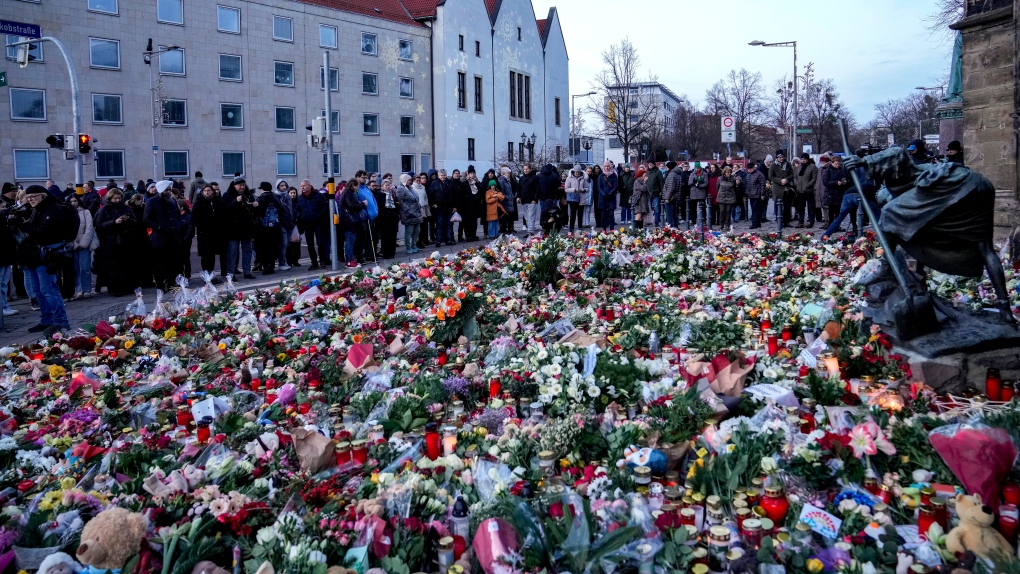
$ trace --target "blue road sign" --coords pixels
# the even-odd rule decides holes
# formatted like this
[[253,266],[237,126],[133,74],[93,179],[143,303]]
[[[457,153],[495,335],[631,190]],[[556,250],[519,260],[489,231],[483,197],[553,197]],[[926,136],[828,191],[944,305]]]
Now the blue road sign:
[[25,23],[4,20],[0,20],[0,34],[4,34],[32,38],[39,38],[41,35],[41,28],[36,25]]

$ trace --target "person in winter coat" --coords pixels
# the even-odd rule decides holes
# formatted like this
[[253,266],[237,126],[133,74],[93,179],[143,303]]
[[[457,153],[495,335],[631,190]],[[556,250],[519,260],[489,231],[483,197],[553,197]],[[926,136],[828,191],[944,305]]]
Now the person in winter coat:
[[202,271],[211,273],[215,271],[216,256],[220,256],[221,268],[221,275],[226,275],[228,267],[225,257],[225,245],[222,238],[222,209],[221,198],[213,189],[211,185],[205,184],[193,203],[192,222],[197,238],[197,246]]
[[584,215],[585,227],[596,227],[601,224],[601,212],[598,207],[598,180],[602,173],[601,167],[597,165],[593,165],[587,175],[587,187],[589,191],[586,198],[582,197],[582,204],[584,207]]
[[[301,247],[301,238],[300,234],[297,230],[296,218],[297,208],[297,199],[299,195],[298,189],[294,187],[290,187],[285,197],[285,201],[289,204],[293,223],[293,229],[291,230],[288,245],[286,251],[286,259],[287,267],[294,268],[298,266],[300,257]],[[284,197],[280,199],[284,202]]]
[[102,199],[95,188],[95,184],[92,180],[84,183],[84,193],[80,199],[82,205],[94,216],[98,211],[101,206]]
[[418,198],[422,214],[422,220],[416,245],[416,251],[419,251],[432,243],[429,239],[429,223],[431,216],[430,204],[427,197],[428,175],[422,172],[412,183],[411,189]]
[[751,225],[748,229],[757,229],[761,227],[762,216],[767,199],[765,185],[765,176],[759,171],[755,162],[748,162],[745,176],[746,180],[744,186],[745,192],[750,204],[751,212]]
[[815,192],[816,206],[821,208],[822,215],[821,222],[822,228],[827,227],[838,210],[838,204],[835,211],[829,214],[829,209],[830,205],[825,202],[825,196],[824,175],[830,166],[830,154],[824,154],[819,159],[818,173],[816,179],[816,190]]
[[76,196],[68,197],[69,204],[77,210],[79,221],[78,232],[73,243],[74,251],[73,256],[75,271],[75,289],[72,299],[76,300],[85,297],[90,297],[94,295],[92,284],[92,253],[98,246],[98,240],[95,233],[92,215],[80,202]]
[[786,159],[784,150],[780,149],[776,153],[776,160],[769,169],[768,178],[772,185],[772,197],[777,203],[781,200],[783,204],[782,214],[776,217],[781,217],[784,227],[789,225],[792,205],[795,193],[794,182],[794,171],[792,165]]
[[345,236],[345,256],[347,268],[354,269],[360,266],[356,259],[356,254],[362,252],[365,233],[364,229],[369,216],[368,211],[369,201],[359,194],[359,184],[356,177],[347,182],[340,200],[341,218],[344,222]]
[[618,174],[619,190],[620,222],[630,222],[633,218],[630,208],[630,198],[633,191],[634,181],[635,177],[628,162],[623,162],[619,167]]
[[499,224],[500,219],[507,216],[503,203],[505,200],[505,196],[500,190],[500,182],[496,179],[490,179],[487,184],[486,199],[486,217],[488,237],[493,239],[500,233]]
[[50,196],[44,186],[32,185],[25,190],[26,202],[31,208],[23,219],[19,218],[17,228],[26,235],[18,247],[18,262],[25,269],[26,279],[34,288],[40,309],[40,323],[28,329],[30,333],[42,332],[52,328],[69,329],[69,320],[54,275],[50,270],[51,262],[44,254],[44,250],[56,246],[61,246],[70,240],[68,226],[74,223],[68,209],[58,204],[57,200]]
[[118,297],[130,294],[139,284],[137,277],[137,247],[141,246],[135,239],[140,228],[139,222],[131,208],[125,203],[123,193],[119,190],[110,190],[104,199],[105,205],[98,211],[93,223],[99,238],[99,246],[95,255],[95,266],[97,270],[97,279],[96,284],[105,286],[111,295]]
[[538,190],[538,200],[543,214],[552,211],[558,211],[559,207],[558,203],[561,186],[560,178],[554,166],[550,164],[546,164],[541,169],[539,173],[536,177],[536,182]]
[[300,234],[305,236],[311,265],[308,270],[313,271],[320,269],[320,264],[327,265],[331,262],[330,251],[330,235],[329,206],[327,197],[314,188],[308,180],[303,180],[296,204],[295,217],[295,222]]
[[413,178],[407,174],[400,174],[399,179],[399,184],[396,189],[394,197],[398,212],[399,219],[405,230],[405,249],[408,254],[414,254],[421,250],[417,247],[420,228],[423,217],[418,195],[408,187]]
[[190,280],[192,274],[191,257],[191,252],[193,240],[195,236],[195,230],[193,222],[191,206],[183,197],[177,200],[181,216],[181,227],[182,225],[181,240],[180,259],[182,262],[184,270],[184,276]]
[[456,244],[450,219],[454,210],[456,191],[454,182],[448,178],[445,170],[441,169],[437,173],[437,178],[429,184],[428,191],[430,203],[435,219],[436,231],[436,247],[441,246],[444,242],[451,246]]
[[[17,185],[5,181],[0,196],[0,306],[3,316],[15,315],[18,311],[9,306],[8,287],[11,282],[17,260],[17,244],[14,237],[14,231],[8,220],[9,213],[16,208],[16,197],[18,193]],[[0,319],[0,326],[4,321]]]
[[256,199],[254,194],[248,187],[243,177],[236,177],[223,196],[223,219],[228,257],[228,273],[233,274],[235,278],[242,273],[238,267],[239,262],[243,269],[243,275],[245,279],[254,279],[252,272],[253,243],[255,235],[255,219]]
[[196,171],[194,175],[195,176],[188,189],[188,194],[187,198],[192,207],[200,194],[207,183],[204,179],[201,171]]
[[460,195],[458,199],[457,208],[462,217],[462,221],[459,227],[458,238],[462,233],[466,241],[479,241],[478,231],[479,217],[484,207],[484,198],[485,190],[483,186],[478,180],[476,173],[469,169],[460,188]]
[[274,193],[280,205],[281,210],[280,215],[280,243],[278,264],[281,271],[286,271],[290,269],[287,258],[287,250],[290,244],[292,235],[295,225],[293,203],[289,197],[290,186],[286,180],[278,179],[274,188]]
[[801,157],[801,163],[795,174],[796,204],[796,220],[793,224],[794,227],[804,227],[805,214],[807,221],[806,226],[810,228],[814,226],[815,206],[815,191],[817,183],[818,170],[814,162],[809,154],[805,153]]
[[[849,215],[851,220],[852,234],[855,238],[859,232],[856,214],[862,199],[853,184],[848,171],[842,164],[842,159],[838,156],[834,156],[831,161],[829,169],[825,171],[826,201],[833,201],[838,197],[840,201],[840,209],[823,233],[823,239],[827,239],[838,231],[844,219]],[[877,206],[872,205],[874,212],[878,212]]]
[[398,228],[400,222],[396,196],[396,190],[391,179],[384,179],[380,190],[382,200],[379,204],[379,215],[377,219],[377,226],[380,236],[381,248],[380,252],[383,259],[393,259],[395,256]]
[[715,164],[710,164],[707,169],[708,185],[707,191],[708,197],[705,204],[710,207],[709,214],[710,224],[718,224],[719,219],[718,198],[717,200],[718,190],[718,181],[722,174],[720,168]]
[[[646,180],[646,188],[651,199],[650,208],[654,214],[654,222],[655,226],[659,226],[662,218],[661,197],[664,186],[664,174],[657,166],[656,162],[651,159],[647,161]],[[644,224],[648,223],[646,217]],[[667,162],[667,165],[673,162]]]
[[603,230],[608,230],[615,227],[615,212],[617,205],[617,195],[619,191],[619,180],[613,165],[611,161],[607,160],[604,166],[603,172],[599,177],[597,181],[598,197],[598,206],[601,212],[602,218],[600,224]]
[[[651,178],[650,172],[646,172],[643,168],[639,168],[635,176],[633,192],[630,199],[631,205],[634,215],[634,227],[637,229],[643,229],[646,222],[651,211],[651,205],[652,201],[651,194],[648,188],[648,182]],[[650,171],[659,173],[658,169],[653,166]]]
[[264,181],[259,184],[259,193],[252,204],[255,228],[254,237],[255,256],[261,267],[263,275],[271,275],[275,273],[275,265],[279,255],[280,229],[283,223],[282,219],[284,210],[269,181]]
[[[702,169],[700,162],[695,162],[693,171],[689,179],[690,189],[690,197],[692,201],[692,208],[696,210],[693,217],[700,220],[706,215],[706,203],[708,200],[708,175],[706,171]],[[709,223],[702,220],[702,224]]]
[[143,219],[145,226],[151,230],[150,240],[152,248],[154,268],[154,277],[157,288],[167,292],[174,287],[176,277],[183,273],[183,263],[181,256],[182,225],[179,207],[170,190],[173,182],[161,181],[157,183],[157,195],[145,203]]
[[497,181],[503,198],[500,201],[504,211],[504,216],[499,217],[501,232],[507,234],[514,234],[514,215],[516,212],[516,200],[514,192],[514,184],[512,180],[511,171],[509,167],[502,167]]
[[[668,170],[658,203],[658,211],[656,211],[655,223],[657,226],[662,219],[670,227],[676,227],[678,223],[677,215],[680,210],[682,197],[681,191],[684,179],[682,168],[673,161],[669,161],[666,165]],[[648,174],[649,181],[656,176]],[[651,198],[655,205],[656,198]],[[658,173],[658,169],[652,170]]]
[[727,166],[723,168],[721,176],[717,179],[717,199],[719,207],[719,225],[724,231],[732,227],[732,211],[737,201],[736,188],[737,181],[733,174],[733,167]]
[[570,233],[575,230],[575,223],[578,228],[582,226],[581,207],[581,201],[582,195],[586,193],[586,180],[580,164],[575,164],[567,178],[565,184],[565,193],[568,206],[568,225]]
[[538,175],[529,163],[522,167],[523,175],[519,178],[520,192],[517,199],[520,215],[524,221],[524,231],[529,234],[538,232],[541,228],[540,221],[541,205],[539,196]]

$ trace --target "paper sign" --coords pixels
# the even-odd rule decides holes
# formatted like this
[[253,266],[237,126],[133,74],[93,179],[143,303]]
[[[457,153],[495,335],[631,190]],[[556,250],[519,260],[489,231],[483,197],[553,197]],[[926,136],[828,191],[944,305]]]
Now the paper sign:
[[200,421],[205,417],[210,417],[210,419],[215,419],[215,402],[213,397],[210,396],[201,401],[193,403],[191,411],[195,421]]
[[783,406],[789,406],[794,407],[800,405],[792,391],[778,385],[766,383],[746,387],[744,391],[766,399],[770,399]]
[[802,509],[800,515],[800,520],[810,526],[812,530],[825,537],[835,539],[838,535],[842,520],[831,514],[821,509],[809,504],[805,504]]

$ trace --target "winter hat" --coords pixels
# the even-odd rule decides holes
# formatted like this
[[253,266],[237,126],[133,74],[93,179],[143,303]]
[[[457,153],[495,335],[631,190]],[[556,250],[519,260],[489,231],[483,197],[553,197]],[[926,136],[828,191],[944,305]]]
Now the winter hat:
[[948,150],[956,151],[961,152],[963,151],[962,144],[957,140],[953,140],[948,144],[947,149]]
[[155,185],[157,193],[161,193],[167,190],[172,186],[173,182],[165,180],[163,180],[156,183]]
[[262,181],[259,185],[259,189],[262,191],[272,191],[273,188],[272,188],[271,184],[267,181]]
[[246,182],[243,176],[238,176],[233,179],[231,183],[232,185],[240,183],[246,183]]
[[475,168],[472,163],[471,165],[468,166],[467,171],[466,173],[470,174],[473,173],[477,173],[475,172]]
[[2,192],[0,195],[5,195],[8,193],[17,191],[16,185],[10,182],[3,182]]
[[60,199],[62,194],[58,186],[54,184],[45,189],[47,193],[48,193],[56,198]]
[[694,165],[694,169],[701,169],[701,167],[702,167],[700,162],[696,161]]
[[777,156],[775,157],[782,156],[786,157],[785,150],[783,149],[777,149],[775,155]]
[[488,187],[491,188],[497,187],[498,185],[497,181],[493,179],[490,179],[488,183]]
[[412,178],[412,176],[411,176],[406,173],[402,173],[399,177],[400,184],[406,187],[408,183]]
[[806,153],[802,153],[801,158],[806,160],[811,159],[811,158],[810,154]]
[[40,185],[32,185],[25,189],[25,195],[31,195],[46,194],[48,193],[46,188]]
[[770,154],[769,154],[767,155],[766,156],[764,161],[766,162],[766,163],[774,161],[774,157]]
[[573,169],[572,167],[572,172],[583,173],[583,170],[580,164],[574,164]]
[[665,165],[668,170],[672,170],[676,168],[677,164],[676,162],[672,161],[668,161]]
[[828,155],[823,155],[820,157],[820,161],[823,163],[828,163],[830,159]]

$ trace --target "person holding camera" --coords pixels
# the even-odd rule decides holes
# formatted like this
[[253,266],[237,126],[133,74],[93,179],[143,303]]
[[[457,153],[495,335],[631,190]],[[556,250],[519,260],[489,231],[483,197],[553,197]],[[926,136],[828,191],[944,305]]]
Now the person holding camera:
[[30,328],[29,332],[41,332],[50,329],[69,329],[69,321],[55,276],[60,264],[60,258],[67,257],[70,252],[70,243],[77,235],[79,223],[76,211],[66,205],[58,203],[42,186],[32,185],[25,190],[27,207],[10,212],[9,221],[17,230],[15,237],[20,239],[17,253],[19,264],[23,267],[28,281],[35,287],[40,308],[40,323]]

